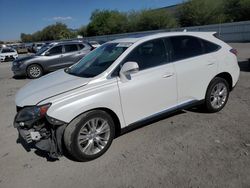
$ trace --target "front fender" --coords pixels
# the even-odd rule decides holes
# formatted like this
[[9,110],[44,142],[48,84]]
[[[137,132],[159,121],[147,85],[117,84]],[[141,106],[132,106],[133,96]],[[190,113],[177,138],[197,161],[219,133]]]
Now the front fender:
[[48,103],[52,103],[52,104],[47,112],[48,117],[49,116],[67,123],[71,122],[74,118],[83,113],[90,110],[98,108],[106,108],[112,110],[116,114],[120,121],[121,128],[125,126],[121,105],[120,100],[119,91],[116,78],[110,80],[106,80],[101,83],[100,82],[96,83],[90,83],[84,87],[73,90],[45,100],[38,104],[39,105]]

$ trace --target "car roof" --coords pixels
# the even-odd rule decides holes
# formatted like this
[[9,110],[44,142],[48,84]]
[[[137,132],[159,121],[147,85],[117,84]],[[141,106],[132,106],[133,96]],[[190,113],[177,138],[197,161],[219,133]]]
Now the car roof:
[[50,44],[58,45],[71,44],[82,44],[87,42],[79,41],[63,41],[59,42],[54,42]]
[[124,43],[122,42],[131,43],[135,43],[141,41],[146,41],[152,39],[154,39],[163,37],[176,36],[183,36],[187,35],[201,37],[210,36],[215,34],[217,32],[187,32],[183,31],[185,32],[163,32],[149,35],[135,38],[126,38],[116,39],[109,42],[118,43]]
[[15,50],[11,47],[3,47],[0,49],[10,49]]

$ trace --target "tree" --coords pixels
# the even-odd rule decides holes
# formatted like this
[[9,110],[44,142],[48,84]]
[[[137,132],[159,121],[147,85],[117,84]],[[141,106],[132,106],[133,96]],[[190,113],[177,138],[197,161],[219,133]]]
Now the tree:
[[169,15],[167,11],[165,10],[143,10],[139,12],[138,11],[138,16],[136,20],[136,30],[139,31],[152,30],[169,28],[176,27],[177,25],[177,23],[175,19]]
[[205,25],[210,24],[221,23],[225,21],[225,16],[223,12],[223,0],[191,0],[186,2],[179,8],[178,12],[179,12],[178,16],[180,24],[185,27],[188,26],[194,26]]
[[227,21],[232,22],[241,21],[250,20],[250,0],[224,0],[224,11]]
[[21,33],[21,36],[20,37],[23,42],[32,42],[33,40],[33,38],[31,34],[29,34]]
[[77,34],[82,36],[85,37],[87,36],[87,26],[82,26],[78,29]]
[[82,28],[81,31],[89,36],[99,35],[103,35],[119,33],[138,31],[152,30],[157,29],[161,29],[173,27],[177,25],[176,20],[172,17],[164,10],[150,10],[137,11],[133,11],[126,13],[122,13],[117,11],[103,10],[97,10],[92,13],[90,21],[85,32],[85,28]]
[[69,30],[65,24],[61,23],[55,23],[57,24],[50,25],[46,27],[40,31],[38,31],[32,34],[29,34],[21,33],[21,38],[22,42],[29,42],[42,41],[59,40],[64,39],[68,39],[72,38],[76,36],[76,33],[73,32]]
[[90,20],[90,22],[87,27],[87,33],[89,36],[98,35],[102,35],[119,33],[126,32],[127,30],[127,18],[125,14],[118,12],[120,11],[99,10],[95,10],[92,14]]

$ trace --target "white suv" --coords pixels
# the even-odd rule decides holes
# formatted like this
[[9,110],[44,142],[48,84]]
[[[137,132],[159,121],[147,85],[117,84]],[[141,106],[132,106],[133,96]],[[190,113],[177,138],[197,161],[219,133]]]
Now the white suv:
[[12,61],[18,58],[18,54],[16,50],[11,48],[5,47],[4,48],[0,48],[0,62],[3,61]]
[[48,152],[51,157],[59,157],[62,153],[63,145],[74,158],[80,161],[92,160],[102,155],[109,147],[114,138],[124,132],[136,126],[141,125],[163,114],[169,113],[202,103],[208,112],[216,112],[221,110],[225,105],[229,97],[229,93],[238,81],[240,70],[237,62],[236,51],[209,32],[175,32],[157,34],[140,38],[134,38],[120,39],[106,43],[90,53],[77,63],[69,68],[52,73],[41,78],[30,82],[19,91],[16,96],[17,113],[14,125],[19,131],[19,135],[29,143],[34,143],[35,147]]

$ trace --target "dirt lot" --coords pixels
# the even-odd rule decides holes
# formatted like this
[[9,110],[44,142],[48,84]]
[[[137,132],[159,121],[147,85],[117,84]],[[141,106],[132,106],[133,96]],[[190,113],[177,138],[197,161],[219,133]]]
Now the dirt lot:
[[231,93],[229,101],[224,110],[215,114],[208,114],[191,110],[180,112],[175,115],[126,134],[114,140],[113,144],[105,155],[98,159],[90,162],[78,163],[64,157],[57,161],[49,161],[38,153],[33,151],[27,152],[17,141],[17,133],[12,124],[15,113],[14,97],[17,90],[31,80],[25,79],[13,80],[9,62],[0,64],[0,124],[1,128],[0,135],[0,188],[13,187],[25,188],[50,187],[58,187],[62,188],[75,187],[185,187],[224,187],[245,188],[250,187],[250,148],[245,144],[250,143],[250,65],[246,62],[246,58],[250,58],[250,44],[232,44],[238,49],[241,72],[240,80],[235,90]]

